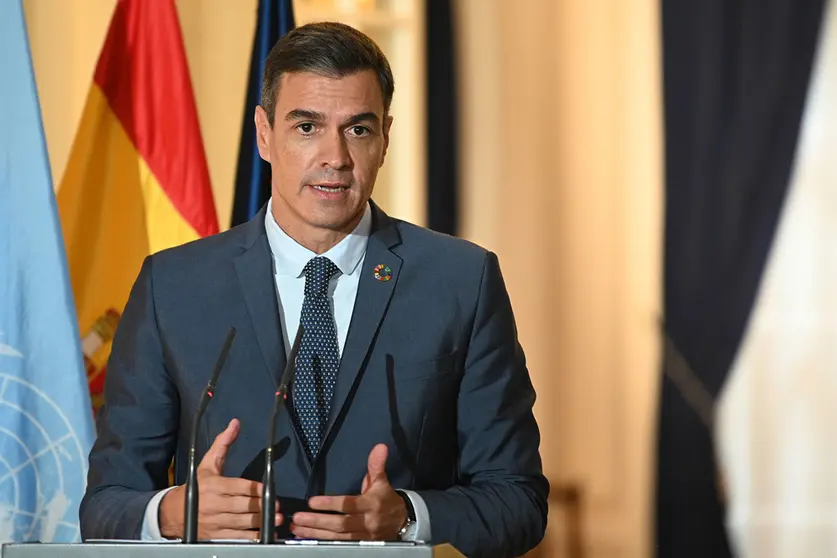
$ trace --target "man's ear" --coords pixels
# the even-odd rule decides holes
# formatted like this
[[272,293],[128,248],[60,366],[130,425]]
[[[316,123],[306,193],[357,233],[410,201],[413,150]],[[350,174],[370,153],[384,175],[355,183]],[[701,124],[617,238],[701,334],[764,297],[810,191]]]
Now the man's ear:
[[383,166],[387,152],[389,144],[390,136],[390,132],[391,126],[393,122],[393,117],[390,115],[386,115],[384,121],[382,135],[383,133],[384,145],[381,161],[379,166]]
[[263,107],[257,105],[254,116],[257,145],[260,157],[264,160],[270,162],[270,147],[272,128],[268,120],[267,114]]

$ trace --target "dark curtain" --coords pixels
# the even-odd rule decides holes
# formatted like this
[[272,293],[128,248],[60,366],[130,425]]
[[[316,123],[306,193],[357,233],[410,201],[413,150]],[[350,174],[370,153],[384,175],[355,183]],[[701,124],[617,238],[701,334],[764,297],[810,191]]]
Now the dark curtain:
[[458,200],[458,178],[457,145],[458,141],[456,79],[455,34],[451,0],[426,0],[426,9],[427,143],[427,212],[429,228],[451,235],[457,234]]
[[292,0],[259,0],[256,21],[256,28],[251,56],[237,170],[231,226],[244,223],[252,219],[271,196],[271,166],[259,156],[256,143],[254,116],[256,106],[260,105],[262,79],[265,60],[275,43],[295,26]]
[[748,321],[788,187],[825,0],[662,0],[662,20],[666,155],[664,318],[665,345],[659,421],[656,536],[658,558],[720,558],[731,554],[724,527],[724,504],[718,487],[712,435],[713,406],[741,342]]

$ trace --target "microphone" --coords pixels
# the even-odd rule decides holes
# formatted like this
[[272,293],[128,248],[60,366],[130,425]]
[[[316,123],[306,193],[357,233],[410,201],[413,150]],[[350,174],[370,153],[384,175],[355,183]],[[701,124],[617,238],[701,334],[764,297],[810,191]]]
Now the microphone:
[[201,419],[214,392],[216,383],[227,357],[236,333],[235,327],[231,327],[228,333],[220,354],[217,360],[211,377],[203,392],[193,419],[189,447],[188,466],[185,503],[183,544],[192,544],[197,543],[199,491],[198,493],[196,450],[198,431]]
[[269,425],[269,435],[265,453],[265,467],[262,496],[262,521],[260,537],[260,544],[273,544],[275,540],[275,515],[273,511],[275,508],[276,496],[274,488],[273,448],[275,435],[275,425],[277,416],[285,401],[289,390],[289,385],[293,377],[296,367],[295,362],[300,346],[304,331],[304,327],[300,321],[294,343],[287,360],[286,365],[275,393],[275,399]]

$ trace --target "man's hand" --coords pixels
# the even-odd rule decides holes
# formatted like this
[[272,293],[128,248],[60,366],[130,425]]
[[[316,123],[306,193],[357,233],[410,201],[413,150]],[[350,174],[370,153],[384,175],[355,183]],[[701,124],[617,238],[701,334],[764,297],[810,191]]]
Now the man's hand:
[[[251,530],[260,528],[262,483],[238,478],[229,478],[222,476],[225,460],[230,447],[237,437],[241,426],[237,419],[233,419],[224,431],[219,434],[197,468],[199,491],[198,540],[221,539],[254,539],[258,534]],[[161,534],[167,538],[177,538],[183,535],[184,522],[185,486],[178,486],[164,495],[159,508],[159,522]],[[281,525],[282,519],[277,501],[275,525]]]
[[387,478],[385,468],[388,451],[386,444],[378,444],[371,451],[368,460],[368,473],[362,482],[361,496],[316,496],[309,500],[309,507],[315,510],[339,512],[343,515],[302,512],[294,514],[290,529],[293,534],[299,538],[338,540],[342,539],[361,540],[394,540],[398,538],[398,533],[407,521],[407,512],[404,500],[394,491]]

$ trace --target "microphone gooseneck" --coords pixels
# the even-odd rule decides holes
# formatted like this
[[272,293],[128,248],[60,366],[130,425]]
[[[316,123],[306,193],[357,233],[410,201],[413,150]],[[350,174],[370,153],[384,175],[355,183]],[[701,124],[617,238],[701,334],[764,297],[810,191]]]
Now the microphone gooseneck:
[[189,447],[184,520],[184,530],[182,542],[186,544],[192,544],[197,543],[199,491],[198,492],[196,449],[199,426],[203,415],[209,402],[213,396],[215,386],[227,357],[236,333],[235,327],[231,327],[228,333],[209,382],[203,391],[193,419]]
[[295,340],[282,375],[276,390],[274,404],[270,418],[268,440],[265,452],[265,467],[262,496],[262,520],[260,538],[260,544],[273,544],[275,540],[275,530],[274,513],[276,498],[274,487],[273,447],[274,443],[276,418],[286,399],[296,367],[295,362],[300,346],[304,331],[303,323],[300,323],[297,332]]

